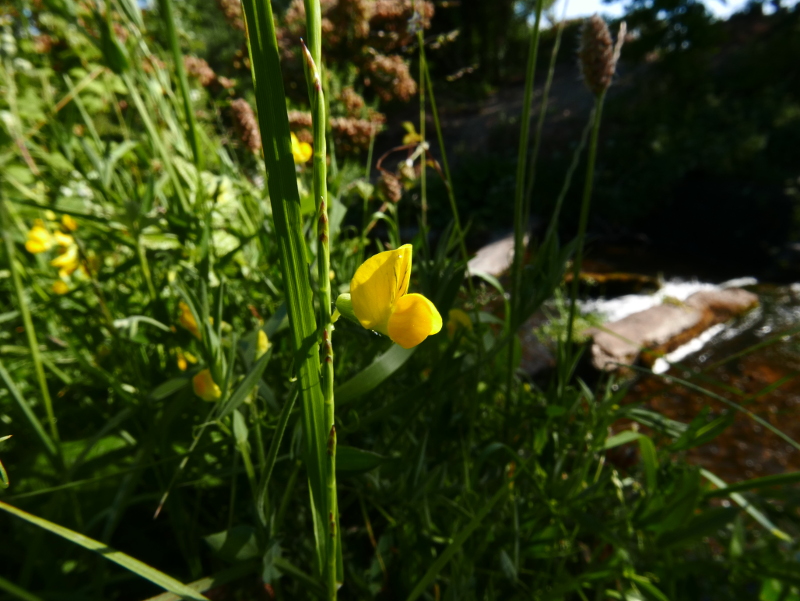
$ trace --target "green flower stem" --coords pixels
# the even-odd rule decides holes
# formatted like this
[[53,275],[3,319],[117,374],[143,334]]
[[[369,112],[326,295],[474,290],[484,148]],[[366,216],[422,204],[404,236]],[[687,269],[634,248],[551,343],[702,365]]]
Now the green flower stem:
[[577,298],[580,271],[583,258],[583,249],[591,199],[598,138],[605,92],[596,97],[587,165],[587,169],[580,214],[575,258],[573,264],[573,276],[570,295],[570,304],[567,328],[566,344],[568,350],[573,338],[573,330]]
[[[314,151],[313,160],[313,185],[318,213],[318,257],[317,255],[320,316],[320,329],[322,333],[323,370],[322,375],[322,386],[325,426],[328,432],[326,447],[328,460],[326,478],[327,492],[328,538],[326,548],[327,559],[324,572],[328,599],[336,599],[338,586],[337,581],[337,530],[338,514],[336,488],[336,438],[334,408],[334,373],[332,340],[333,326],[331,318],[332,299],[330,283],[330,235],[329,231],[326,150],[326,107],[321,77],[321,49],[318,43],[313,45],[311,51],[304,45],[309,82],[310,100],[313,123]],[[320,41],[321,27],[319,0],[306,0],[307,30],[312,41]]]
[[15,256],[15,250],[11,237],[10,222],[4,196],[0,200],[0,224],[2,228],[2,235],[5,245],[6,254],[18,303],[18,309],[21,315],[38,383],[47,414],[51,438],[58,447],[60,439],[52,402],[44,371],[35,330],[29,308],[29,303],[22,284]]
[[203,169],[204,160],[200,144],[198,129],[194,112],[192,107],[187,78],[183,62],[183,56],[181,52],[174,22],[172,0],[159,0],[159,8],[165,25],[177,76],[187,121],[189,138],[195,163],[199,170]]

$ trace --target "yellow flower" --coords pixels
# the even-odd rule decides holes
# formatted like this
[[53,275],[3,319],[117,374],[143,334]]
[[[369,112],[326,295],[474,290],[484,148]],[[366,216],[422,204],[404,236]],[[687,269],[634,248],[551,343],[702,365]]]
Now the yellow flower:
[[176,358],[177,365],[180,371],[186,371],[188,364],[185,356],[179,348],[176,353],[177,357]]
[[67,214],[62,215],[62,223],[63,227],[69,231],[76,231],[78,227],[77,223],[72,216]]
[[421,294],[407,294],[411,272],[412,250],[411,245],[404,245],[395,250],[382,252],[370,258],[359,267],[351,281],[351,295],[353,312],[362,326],[389,336],[396,343],[405,348],[410,348],[419,344],[428,336],[438,333],[442,326],[442,318],[433,303]]
[[300,164],[305,163],[310,160],[313,154],[313,150],[311,145],[305,142],[301,142],[297,137],[293,131],[291,134],[291,150],[294,158],[294,162]]
[[214,381],[209,369],[204,369],[195,375],[192,380],[193,389],[194,393],[202,399],[211,402],[219,400],[221,397],[221,391],[219,387]]
[[179,301],[179,308],[180,313],[179,318],[179,324],[199,340],[202,338],[196,320],[189,307],[184,301]]
[[57,257],[50,262],[51,266],[59,268],[59,277],[63,278],[68,277],[80,266],[78,255],[78,247],[74,245],[69,246]]
[[416,130],[414,124],[411,122],[407,121],[402,123],[403,127],[407,132],[402,141],[403,145],[418,144],[423,141],[420,135]]
[[35,225],[28,231],[25,247],[27,251],[33,254],[37,254],[48,250],[54,245],[54,238],[46,228],[42,225]]
[[69,292],[69,287],[67,283],[62,280],[56,280],[52,286],[52,291],[56,294],[61,295],[65,294]]
[[54,234],[54,238],[57,245],[66,248],[73,246],[75,243],[74,238],[70,235],[57,230]]
[[450,309],[448,316],[447,328],[448,336],[451,340],[454,338],[457,331],[463,328],[472,331],[472,323],[468,315],[462,309]]
[[256,356],[256,360],[260,359],[267,351],[270,345],[267,334],[263,330],[259,330],[257,337]]

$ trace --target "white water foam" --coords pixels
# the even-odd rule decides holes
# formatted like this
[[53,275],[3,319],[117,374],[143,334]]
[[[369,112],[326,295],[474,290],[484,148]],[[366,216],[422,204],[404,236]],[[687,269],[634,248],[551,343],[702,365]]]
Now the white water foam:
[[[602,298],[585,301],[579,304],[582,313],[598,313],[608,322],[614,322],[633,314],[661,304],[668,298],[684,301],[694,293],[706,290],[716,290],[753,285],[759,282],[753,277],[742,277],[733,279],[718,285],[696,281],[671,280],[664,283],[657,292],[650,294],[632,294],[610,299]],[[653,372],[658,374],[666,372],[672,363],[678,362],[702,349],[708,342],[728,328],[725,324],[717,324],[665,356],[656,360],[653,366]]]
[[678,362],[690,355],[700,350],[712,339],[727,328],[724,322],[711,327],[704,331],[698,336],[687,343],[679,347],[665,356],[656,360],[652,367],[653,374],[661,374],[667,372],[670,368],[672,363]]
[[720,286],[708,283],[693,281],[676,280],[666,281],[659,290],[652,294],[633,294],[609,299],[601,298],[581,302],[579,306],[582,313],[597,313],[603,316],[607,322],[614,322],[634,313],[640,312],[663,303],[664,299],[668,297],[683,301],[696,292],[704,290],[719,290]]

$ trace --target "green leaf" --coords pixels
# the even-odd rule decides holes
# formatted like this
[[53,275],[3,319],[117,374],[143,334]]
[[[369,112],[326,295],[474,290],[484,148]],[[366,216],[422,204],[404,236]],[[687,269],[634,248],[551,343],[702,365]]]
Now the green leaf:
[[93,551],[169,592],[178,595],[181,599],[206,600],[208,599],[181,582],[124,553],[117,551],[105,544],[49,521],[23,511],[4,502],[0,501],[0,509],[89,550]]
[[342,445],[337,445],[336,450],[336,472],[359,473],[368,471],[376,467],[387,460],[387,458],[376,453]]
[[232,563],[244,561],[261,556],[261,551],[259,547],[255,530],[251,527],[246,525],[239,525],[228,530],[210,535],[203,538],[211,547],[218,556],[224,560]]
[[[734,492],[730,494],[730,498],[746,511],[752,517],[768,531],[776,537],[786,541],[793,541],[790,536],[775,526],[768,517],[750,503],[739,493]],[[723,490],[727,488],[727,483],[723,480],[708,470],[702,469],[700,471],[701,475],[719,488]]]
[[236,409],[233,412],[233,429],[234,435],[237,445],[241,446],[246,444],[248,439],[248,428],[244,417],[241,412]]
[[156,387],[150,394],[149,397],[152,400],[162,400],[174,394],[188,385],[190,380],[190,376],[181,376],[169,380]]
[[647,490],[652,493],[656,490],[657,484],[657,479],[658,461],[655,446],[651,439],[645,435],[641,435],[638,440],[640,449],[640,453],[644,467],[647,485]]
[[243,0],[244,9],[259,125],[262,138],[263,152],[268,174],[268,189],[273,218],[274,232],[263,229],[264,247],[278,245],[285,298],[291,326],[291,336],[303,408],[301,416],[303,430],[304,454],[311,494],[317,558],[317,566],[323,566],[327,539],[327,431],[320,379],[319,338],[314,307],[314,300],[306,259],[306,247],[295,166],[293,157],[283,81],[271,2],[264,0]]
[[641,433],[631,430],[626,430],[606,439],[604,446],[606,450],[632,442],[639,439],[642,435]]
[[688,543],[712,534],[729,523],[738,513],[738,508],[729,507],[727,508],[707,509],[687,522],[684,526],[665,533],[657,539],[658,546],[663,549]]
[[358,374],[334,390],[334,397],[339,408],[351,403],[360,397],[373,390],[386,380],[408,361],[418,347],[414,347],[406,350],[398,345],[394,345]]
[[42,601],[41,598],[16,585],[2,577],[0,577],[0,590],[3,590],[9,593],[13,596],[24,601]]
[[47,433],[28,402],[22,395],[0,360],[0,378],[8,389],[12,397],[16,402],[22,411],[39,438],[47,452],[52,456],[56,455],[57,451],[56,447],[51,438]]
[[253,366],[246,376],[228,399],[219,414],[219,419],[224,418],[236,409],[249,395],[260,379],[262,374],[272,355],[272,348],[270,348]]
[[705,493],[705,498],[719,497],[728,496],[736,492],[753,490],[768,487],[779,486],[793,484],[800,482],[800,472],[794,472],[783,474],[776,474],[726,485],[727,486]]
[[[776,579],[765,579],[762,583],[762,585],[759,597],[759,601],[800,601],[800,593],[797,588]],[[786,591],[787,587],[790,590]]]

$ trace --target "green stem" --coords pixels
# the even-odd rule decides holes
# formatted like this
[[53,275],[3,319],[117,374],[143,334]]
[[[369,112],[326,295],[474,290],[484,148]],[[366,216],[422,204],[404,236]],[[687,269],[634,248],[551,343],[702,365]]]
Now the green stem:
[[336,472],[335,468],[336,442],[334,407],[334,373],[332,340],[333,326],[331,316],[332,298],[330,282],[330,238],[328,212],[327,169],[326,160],[326,105],[321,76],[321,12],[319,0],[305,0],[307,27],[312,49],[305,48],[313,125],[314,148],[313,169],[313,184],[318,213],[318,254],[317,258],[319,295],[321,341],[323,357],[322,374],[322,390],[324,405],[324,423],[328,434],[326,444],[327,458],[326,475],[327,497],[327,532],[325,576],[327,599],[335,600],[337,596],[337,531],[338,513],[336,491]]
[[39,349],[36,333],[29,309],[29,303],[22,285],[17,263],[15,259],[15,251],[11,236],[10,222],[4,196],[0,201],[0,221],[2,225],[2,236],[4,240],[7,258],[17,299],[19,312],[21,314],[34,368],[47,415],[52,440],[58,445],[60,438],[56,422],[53,406],[46,379]]
[[573,266],[573,276],[570,297],[570,304],[566,339],[567,353],[572,341],[580,271],[583,258],[583,249],[591,199],[598,138],[605,92],[596,97],[595,101],[594,118],[591,135],[586,175],[580,214],[577,241],[576,254]]
[[531,32],[521,120],[521,129],[518,150],[513,221],[514,225],[514,250],[512,268],[512,283],[509,315],[506,316],[508,330],[512,337],[508,350],[506,392],[506,410],[510,411],[514,379],[514,335],[519,325],[521,298],[522,268],[524,249],[524,236],[528,226],[525,187],[526,162],[530,132],[531,106],[538,50],[543,0],[537,0],[534,26]]
[[200,144],[199,135],[194,111],[192,107],[188,82],[183,62],[183,56],[181,52],[174,21],[172,0],[160,0],[160,11],[166,27],[171,51],[174,63],[187,120],[189,137],[195,164],[199,170],[203,169],[204,162]]

